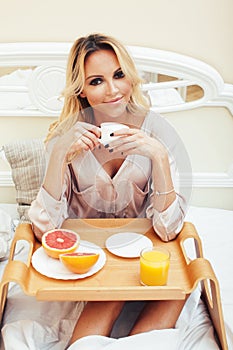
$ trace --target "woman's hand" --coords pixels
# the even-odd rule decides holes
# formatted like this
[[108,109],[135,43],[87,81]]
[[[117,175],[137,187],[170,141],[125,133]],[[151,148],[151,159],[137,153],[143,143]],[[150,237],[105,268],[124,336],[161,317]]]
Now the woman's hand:
[[139,129],[124,129],[114,132],[114,136],[121,136],[116,140],[112,141],[109,145],[109,149],[113,151],[110,152],[119,152],[126,156],[129,155],[136,154],[148,157],[152,160],[167,156],[167,151],[165,147],[156,139],[152,137],[147,135],[146,133]]
[[43,186],[48,193],[56,199],[60,201],[64,179],[65,170],[68,163],[74,158],[80,154],[84,151],[91,150],[99,143],[100,132],[99,128],[91,124],[84,122],[77,122],[69,131],[61,135],[55,143],[51,153],[47,169],[44,180]]
[[161,212],[168,208],[176,198],[176,196],[172,179],[170,166],[168,152],[165,146],[155,138],[149,136],[139,129],[124,129],[114,132],[114,136],[121,136],[109,144],[109,151],[120,153],[124,156],[135,154],[145,156],[151,159],[152,163],[152,179],[155,191],[153,198],[153,206],[156,210]]
[[74,157],[79,155],[84,151],[93,150],[99,143],[100,129],[94,125],[84,122],[77,122],[69,131],[60,136],[60,137],[56,143],[55,150],[56,153],[61,151],[64,156],[66,162],[70,162]]

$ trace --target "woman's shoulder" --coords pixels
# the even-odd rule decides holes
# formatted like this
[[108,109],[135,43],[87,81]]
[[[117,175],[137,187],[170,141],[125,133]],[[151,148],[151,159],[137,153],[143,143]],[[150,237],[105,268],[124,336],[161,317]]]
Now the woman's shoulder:
[[142,125],[142,129],[145,131],[150,131],[154,133],[157,131],[158,132],[164,124],[165,120],[165,118],[161,115],[160,114],[153,111],[154,110],[149,110],[147,114],[145,116],[144,121]]
[[50,139],[45,141],[45,150],[47,154],[50,154],[51,153],[53,148],[57,141],[59,136],[55,136],[51,138]]

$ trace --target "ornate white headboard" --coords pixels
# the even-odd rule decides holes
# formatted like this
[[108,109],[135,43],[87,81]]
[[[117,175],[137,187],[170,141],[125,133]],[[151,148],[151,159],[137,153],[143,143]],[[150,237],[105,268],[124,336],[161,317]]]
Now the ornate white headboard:
[[[12,43],[0,44],[0,123],[2,117],[17,117],[21,118],[46,117],[58,117],[63,102],[60,98],[60,94],[64,86],[67,56],[72,43],[47,43],[39,42],[37,43]],[[164,113],[176,112],[204,107],[216,106],[225,107],[233,116],[233,85],[225,83],[219,73],[212,66],[193,58],[172,52],[137,46],[127,46],[144,81],[142,88],[150,98],[153,111]],[[193,187],[210,187],[233,188],[233,164],[226,171],[210,173],[194,172],[193,177]],[[9,173],[0,170],[0,186],[13,186]],[[193,90],[197,92],[192,95]]]
[[[71,46],[71,43],[9,43],[0,45],[0,68],[5,67],[8,74],[0,78],[0,90],[2,102],[0,102],[0,116],[58,116],[62,105],[59,95],[64,86],[67,55]],[[233,85],[224,83],[223,79],[217,71],[206,63],[193,58],[172,52],[159,50],[145,47],[127,46],[134,59],[137,67],[146,81],[142,88],[150,94],[153,110],[160,112],[171,112],[196,108],[200,106],[226,106],[233,115]],[[187,101],[187,87],[196,86],[202,89],[201,97],[193,101]],[[158,81],[158,75],[164,75],[174,78],[168,81]],[[6,68],[17,68],[15,72],[9,73]],[[15,99],[19,101],[17,106]]]

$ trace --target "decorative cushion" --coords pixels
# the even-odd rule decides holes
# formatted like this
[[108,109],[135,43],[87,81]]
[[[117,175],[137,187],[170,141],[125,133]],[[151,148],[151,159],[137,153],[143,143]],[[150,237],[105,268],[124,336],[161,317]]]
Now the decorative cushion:
[[12,178],[15,186],[16,192],[16,201],[18,205],[18,209],[19,215],[21,220],[29,220],[27,213],[31,203],[35,198],[43,180],[45,169],[45,162],[44,145],[43,140],[38,138],[39,139],[34,139],[18,140],[14,141],[3,146],[6,158],[9,163],[11,167],[12,173]]

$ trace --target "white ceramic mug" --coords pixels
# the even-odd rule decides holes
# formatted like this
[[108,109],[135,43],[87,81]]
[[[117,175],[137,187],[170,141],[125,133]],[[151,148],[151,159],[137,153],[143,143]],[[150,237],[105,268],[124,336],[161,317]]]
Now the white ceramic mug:
[[101,123],[100,128],[101,126],[101,135],[100,142],[105,145],[110,142],[118,138],[120,136],[109,136],[113,133],[118,130],[125,128],[129,129],[129,127],[127,125],[119,123],[113,122],[103,122],[105,123]]

